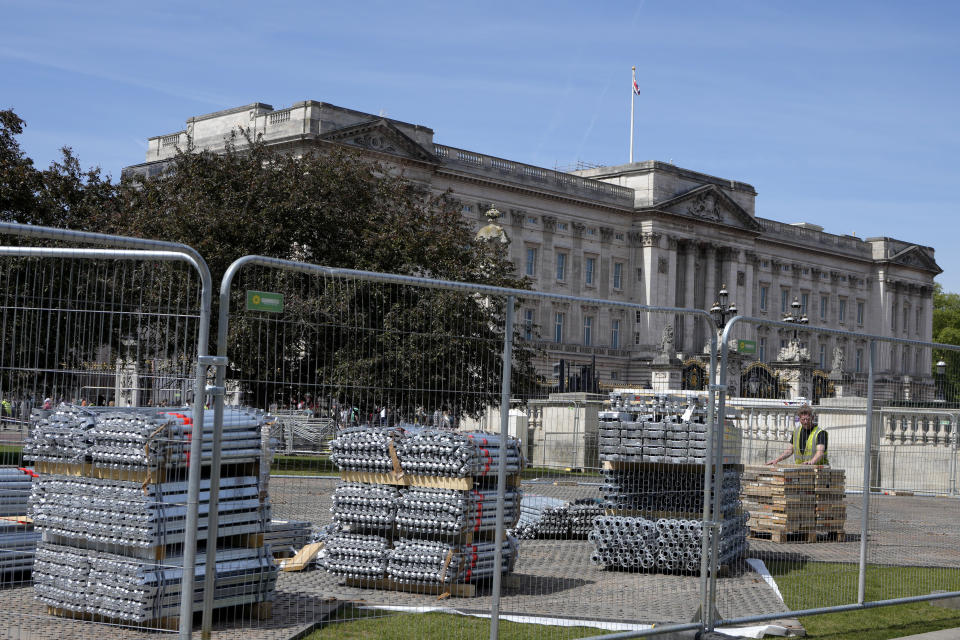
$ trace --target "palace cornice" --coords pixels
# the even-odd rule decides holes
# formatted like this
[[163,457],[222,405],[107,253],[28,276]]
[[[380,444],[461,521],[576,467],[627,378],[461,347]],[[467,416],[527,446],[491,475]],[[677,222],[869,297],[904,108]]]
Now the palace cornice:
[[691,233],[697,233],[700,228],[705,228],[719,229],[755,239],[759,238],[763,232],[749,229],[690,215],[686,215],[659,209],[655,205],[651,208],[638,208],[633,213],[658,218],[661,222],[675,224],[680,221],[683,225],[682,230]]
[[537,190],[518,184],[490,179],[474,174],[463,173],[446,168],[441,165],[434,165],[434,173],[439,176],[444,176],[456,181],[488,186],[493,186],[507,191],[532,195],[537,197],[575,204],[602,211],[607,211],[629,216],[635,212],[632,208],[624,208],[589,200],[581,199],[550,191]]
[[773,251],[764,249],[763,245],[775,245],[779,247],[786,247],[792,252],[798,251],[806,253],[813,253],[824,256],[829,256],[835,259],[839,257],[847,261],[855,261],[867,265],[873,266],[878,263],[869,257],[847,254],[836,250],[836,248],[830,249],[823,249],[813,246],[792,244],[788,242],[772,239],[768,236],[759,235],[756,239],[756,250],[762,253],[776,254],[781,256],[788,255],[785,251]]

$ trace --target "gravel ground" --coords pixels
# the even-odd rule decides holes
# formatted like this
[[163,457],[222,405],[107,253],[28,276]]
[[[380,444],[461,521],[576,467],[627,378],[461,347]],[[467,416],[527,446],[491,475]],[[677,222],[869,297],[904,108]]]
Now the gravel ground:
[[[602,571],[588,562],[592,546],[588,541],[524,540],[514,574],[505,579],[500,611],[534,616],[650,623],[690,621],[698,611],[699,577]],[[328,614],[332,598],[357,601],[373,606],[452,607],[465,612],[488,612],[490,605],[489,591],[481,587],[478,597],[438,600],[437,596],[349,588],[323,571],[280,574],[273,618],[263,621],[239,619],[221,621],[213,638],[286,640],[298,636]],[[960,518],[960,499],[904,496],[873,496],[867,550],[868,562],[894,566],[925,566],[960,568],[960,531],[955,524]],[[104,625],[61,620],[46,615],[44,607],[34,601],[31,587],[0,588],[0,638],[128,639],[155,638],[166,635]],[[762,558],[769,567],[781,562],[828,561],[848,564],[839,570],[848,580],[857,573],[862,495],[848,495],[847,541],[810,544],[782,544],[752,540],[750,556]],[[270,486],[274,517],[302,519],[321,525],[331,522],[331,497],[336,478],[274,478]],[[773,589],[747,567],[719,579],[718,608],[723,618],[787,611]],[[526,482],[525,493],[571,500],[599,496],[596,478],[586,478],[587,482]],[[460,637],[453,629],[450,637]]]

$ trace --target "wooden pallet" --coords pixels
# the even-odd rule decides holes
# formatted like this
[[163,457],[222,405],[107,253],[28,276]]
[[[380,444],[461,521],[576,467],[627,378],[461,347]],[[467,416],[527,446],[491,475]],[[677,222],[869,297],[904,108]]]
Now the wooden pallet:
[[[48,605],[46,609],[49,615],[67,619],[101,623],[117,626],[144,629],[152,629],[175,630],[179,629],[179,616],[171,616],[140,622],[135,622],[87,612],[80,612]],[[213,610],[220,616],[227,612],[237,616],[262,620],[272,618],[272,601],[266,602],[250,603],[242,605],[232,605]]]
[[471,583],[434,584],[404,584],[388,578],[372,579],[359,579],[349,578],[344,581],[346,586],[365,589],[389,590],[442,596],[463,597],[476,597],[476,585]]
[[[399,474],[392,472],[372,472],[342,471],[340,477],[342,481],[349,482],[354,482],[374,484],[382,484],[398,486],[414,486],[467,491],[472,490],[475,486],[477,478],[471,477],[447,477],[404,474]],[[507,475],[508,486],[520,486],[521,478],[519,474]],[[496,476],[483,476],[487,478],[496,478]]]
[[[697,472],[701,472],[706,468],[713,469],[713,464],[681,463],[649,462],[612,461],[606,460],[601,463],[604,470],[623,471],[648,470],[655,470],[660,471],[667,467],[671,469],[685,470]],[[732,464],[724,463],[723,468],[740,471],[744,468],[742,464]]]

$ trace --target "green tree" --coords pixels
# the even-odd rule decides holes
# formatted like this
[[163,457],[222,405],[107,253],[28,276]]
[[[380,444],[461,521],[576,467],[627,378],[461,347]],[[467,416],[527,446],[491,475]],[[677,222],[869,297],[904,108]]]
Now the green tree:
[[[942,285],[935,282],[933,300],[933,324],[932,331],[933,341],[944,344],[960,345],[960,294],[943,291]],[[933,372],[936,376],[936,363],[941,360],[946,363],[944,384],[946,399],[952,402],[960,402],[960,351],[941,349],[933,349]]]
[[[279,153],[240,132],[221,154],[188,151],[178,154],[164,175],[150,179],[136,178],[123,186],[110,228],[116,233],[176,241],[191,245],[206,258],[217,283],[230,263],[243,255],[256,254],[329,266],[528,289],[527,280],[516,277],[504,249],[494,243],[479,242],[461,215],[461,204],[447,194],[435,195],[386,166],[337,145],[299,157]],[[405,416],[442,407],[472,415],[499,401],[504,300],[480,298],[468,293],[370,283],[345,283],[262,269],[248,271],[234,289],[231,347],[231,375],[253,394],[258,404],[289,402],[305,395],[359,406],[366,414],[383,405]],[[286,306],[281,318],[241,313],[244,289],[259,289],[284,293]],[[533,383],[532,351],[519,344],[515,350],[515,388],[523,390]]]

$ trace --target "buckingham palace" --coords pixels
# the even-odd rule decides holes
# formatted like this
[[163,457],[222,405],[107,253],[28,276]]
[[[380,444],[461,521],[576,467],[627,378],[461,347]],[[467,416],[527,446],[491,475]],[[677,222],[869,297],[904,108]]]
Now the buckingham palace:
[[[408,179],[423,183],[436,193],[450,191],[462,204],[462,213],[480,229],[492,207],[503,214],[497,221],[508,237],[510,255],[519,273],[530,277],[534,290],[654,306],[710,309],[723,286],[740,314],[777,320],[797,301],[810,326],[927,341],[931,339],[933,279],[941,271],[934,259],[934,249],[899,239],[836,234],[804,221],[778,221],[757,215],[757,190],[747,182],[713,176],[656,160],[562,172],[436,143],[431,128],[315,101],[302,101],[280,110],[261,102],[189,118],[184,130],[149,138],[145,162],[125,168],[124,174],[158,175],[189,139],[196,149],[222,150],[226,136],[240,125],[287,153],[304,153],[331,145],[348,145],[399,168]],[[538,329],[530,338],[540,340],[551,357],[540,364],[543,373],[565,354],[594,359],[601,382],[612,386],[648,385],[650,364],[659,352],[662,325],[597,306],[544,304],[523,306],[520,321]],[[850,378],[866,373],[865,339],[805,332],[802,337],[812,365],[824,370],[839,366]],[[882,376],[930,379],[930,351],[894,344],[882,360]],[[688,317],[673,322],[673,348],[676,361],[702,356],[707,330]],[[788,330],[761,327],[750,335],[759,363],[772,363],[791,338]]]

